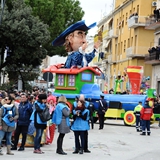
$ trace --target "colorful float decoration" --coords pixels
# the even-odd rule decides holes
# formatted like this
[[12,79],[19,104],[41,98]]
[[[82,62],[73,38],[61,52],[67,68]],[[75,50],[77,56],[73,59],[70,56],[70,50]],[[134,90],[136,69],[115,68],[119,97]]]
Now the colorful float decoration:
[[[71,108],[76,96],[79,96],[80,94],[84,94],[85,98],[91,98],[93,103],[95,107],[95,111],[99,110],[98,109],[98,105],[97,101],[100,99],[100,95],[103,94],[99,87],[99,85],[94,83],[94,76],[98,76],[103,72],[97,67],[91,67],[75,68],[71,68],[69,69],[63,68],[63,64],[59,64],[57,65],[52,65],[52,67],[43,70],[43,72],[50,72],[55,73],[55,90],[53,94],[53,95],[57,97],[61,95],[62,94],[66,97],[68,101],[67,103],[70,108]],[[133,113],[135,106],[137,106],[139,101],[141,101],[143,106],[147,98],[147,95],[142,95],[138,94],[140,90],[140,87],[143,75],[143,67],[141,66],[128,66],[126,70],[126,74],[127,74],[130,81],[131,86],[132,94],[125,94],[121,95],[115,94],[104,94],[104,97],[108,104],[109,108],[106,113],[105,116],[107,118],[113,118],[120,119],[124,120],[124,124],[127,125],[131,125],[135,123],[135,116]],[[160,117],[160,113],[158,113],[153,115],[155,120],[158,117]],[[94,117],[95,121],[99,118],[98,117]]]

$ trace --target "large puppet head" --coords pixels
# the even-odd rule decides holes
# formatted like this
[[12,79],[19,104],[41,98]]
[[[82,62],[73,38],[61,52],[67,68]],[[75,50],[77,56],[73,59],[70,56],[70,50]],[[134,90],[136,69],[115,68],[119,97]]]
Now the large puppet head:
[[64,31],[54,40],[53,39],[52,45],[55,46],[59,46],[64,45],[67,52],[75,51],[78,50],[79,47],[83,45],[82,44],[86,42],[86,31],[87,31],[92,28],[96,26],[96,23],[94,23],[88,26],[86,25],[84,20],[80,21],[79,21],[74,24],[70,26]]

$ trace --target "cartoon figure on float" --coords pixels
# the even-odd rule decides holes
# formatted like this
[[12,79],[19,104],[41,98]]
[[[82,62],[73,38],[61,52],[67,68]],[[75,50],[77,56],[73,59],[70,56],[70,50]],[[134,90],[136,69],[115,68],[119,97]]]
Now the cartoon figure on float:
[[92,52],[87,54],[86,55],[85,50],[87,47],[86,32],[90,29],[96,26],[96,23],[94,23],[88,26],[86,25],[84,20],[80,21],[79,21],[74,24],[70,26],[57,37],[52,43],[53,46],[60,46],[64,45],[65,46],[65,50],[68,52],[68,56],[66,61],[64,65],[64,68],[78,67],[79,68],[88,66],[88,65],[92,60],[95,56],[95,53],[100,45],[100,43],[98,40],[94,45],[94,47]]
[[127,74],[130,82],[131,88],[131,94],[139,94],[141,83],[143,75],[143,66],[128,66],[127,69]]
[[119,74],[115,80],[115,83],[114,94],[121,94],[121,84],[124,80],[124,78],[120,75]]
[[126,80],[127,72],[126,74],[126,69],[125,67],[123,74],[123,76],[122,76],[119,74],[115,80],[114,94],[121,94],[122,93],[121,90],[121,83],[125,81]]
[[[55,128],[55,123],[54,125],[50,119],[47,123],[46,134],[46,144],[51,144],[54,138]],[[52,115],[55,109],[56,105],[56,97],[52,95],[51,95],[47,98],[47,102],[49,106],[49,110],[51,115]]]

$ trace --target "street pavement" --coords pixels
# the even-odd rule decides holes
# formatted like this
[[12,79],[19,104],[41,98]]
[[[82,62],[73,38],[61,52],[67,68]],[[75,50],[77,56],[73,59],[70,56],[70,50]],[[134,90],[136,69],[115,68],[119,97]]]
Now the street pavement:
[[[0,156],[0,160],[83,160],[122,160],[160,160],[160,129],[156,123],[151,126],[151,136],[141,136],[139,132],[136,132],[135,126],[129,127],[123,125],[123,121],[119,120],[106,120],[105,125],[103,130],[99,130],[99,125],[98,123],[94,125],[94,129],[89,130],[89,149],[92,153],[85,153],[81,155],[79,154],[71,154],[74,150],[74,135],[72,131],[64,137],[63,148],[67,155],[62,155],[56,154],[56,141],[58,133],[56,129],[54,140],[51,145],[45,145],[41,148],[46,154],[33,154],[33,147],[26,147],[24,151],[14,151],[14,155],[6,155]],[[6,153],[6,149],[7,148],[3,147],[3,153]]]

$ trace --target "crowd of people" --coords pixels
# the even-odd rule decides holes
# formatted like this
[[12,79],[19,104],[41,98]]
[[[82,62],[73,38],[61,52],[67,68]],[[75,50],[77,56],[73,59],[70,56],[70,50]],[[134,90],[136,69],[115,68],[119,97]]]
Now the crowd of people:
[[152,47],[148,49],[150,60],[153,60],[151,59],[155,60],[153,59],[159,60],[160,56],[160,46],[155,46],[157,47]]
[[156,20],[156,22],[158,22],[160,18],[160,9],[159,8],[157,9],[155,8],[153,12],[154,16],[154,17]]
[[[72,154],[83,154],[83,152],[90,153],[90,151],[88,148],[88,131],[90,128],[94,129],[93,113],[95,108],[91,98],[85,99],[85,95],[80,95],[79,97],[75,97],[72,108],[68,108],[66,97],[62,95],[58,97],[53,96],[49,91],[47,94],[42,90],[37,89],[39,88],[33,88],[33,92],[18,92],[16,91],[8,93],[3,91],[0,92],[0,151],[0,155],[3,155],[2,148],[3,145],[2,142],[4,140],[7,147],[7,154],[14,155],[12,151],[16,150],[20,151],[24,151],[26,143],[27,136],[31,125],[34,133],[35,131],[34,144],[34,149],[33,153],[41,154],[45,153],[41,149],[41,144],[42,136],[45,130],[49,130],[46,133],[46,143],[52,143],[54,131],[53,128],[50,132],[50,126],[54,126],[54,130],[56,124],[59,134],[57,141],[57,148],[56,153],[66,155],[67,153],[63,151],[63,140],[66,134],[70,132],[71,129],[74,133],[75,139],[75,149]],[[102,94],[98,103],[99,106],[98,113],[100,123],[99,124],[99,129],[103,129],[104,125],[104,116],[107,109],[107,104]],[[46,107],[48,108],[51,116],[49,121],[42,121],[40,114],[44,111]],[[71,113],[73,116],[70,123]],[[20,134],[22,139],[20,144]],[[52,137],[52,139],[48,140],[48,137]],[[20,147],[18,148],[19,143]]]

